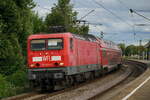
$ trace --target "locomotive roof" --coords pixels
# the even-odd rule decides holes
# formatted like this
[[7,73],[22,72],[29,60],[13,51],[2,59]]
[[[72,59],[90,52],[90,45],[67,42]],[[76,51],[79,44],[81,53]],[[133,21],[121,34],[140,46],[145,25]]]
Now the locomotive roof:
[[[59,37],[57,38],[62,37],[70,36],[69,32],[67,33],[56,33],[50,34],[44,33],[40,33],[32,35],[29,36],[28,39],[41,39],[55,37]],[[59,34],[59,35],[58,36],[58,34]]]
[[[96,41],[97,40],[95,36],[89,34],[83,35],[73,34],[68,32],[66,33],[56,33],[50,34],[42,33],[31,35],[30,35],[28,39],[35,39],[46,38],[50,38],[52,36],[56,36],[57,34],[57,37],[63,37],[70,36],[71,37],[72,36],[79,39],[83,40],[92,41]],[[59,35],[58,36],[58,34],[59,34]]]
[[104,40],[100,38],[90,34],[81,35],[69,33],[70,32],[65,32],[67,33],[56,33],[52,34],[40,33],[38,34],[30,35],[28,39],[38,39],[51,38],[51,36],[57,37],[56,36],[56,34],[58,38],[61,37],[67,37],[65,36],[70,37],[74,36],[73,37],[75,38],[88,41],[95,42],[96,42],[96,41],[100,43],[101,47],[106,48],[110,48],[118,50],[120,50],[120,49],[114,42],[106,40]]
[[80,35],[76,34],[72,34],[73,36],[73,37],[83,40],[92,41],[94,42],[98,39],[96,37],[90,34]]

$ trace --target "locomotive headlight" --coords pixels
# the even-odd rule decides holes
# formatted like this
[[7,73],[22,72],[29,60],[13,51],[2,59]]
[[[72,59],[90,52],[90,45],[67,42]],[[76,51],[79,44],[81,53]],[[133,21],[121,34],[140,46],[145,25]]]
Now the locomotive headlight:
[[30,67],[34,67],[35,65],[36,64],[31,64]]
[[62,66],[65,64],[63,63],[58,64],[61,66]]

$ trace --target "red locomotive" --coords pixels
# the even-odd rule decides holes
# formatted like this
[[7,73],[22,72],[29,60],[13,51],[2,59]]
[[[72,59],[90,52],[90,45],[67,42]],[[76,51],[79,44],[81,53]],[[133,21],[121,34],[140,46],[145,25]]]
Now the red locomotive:
[[61,84],[62,85],[66,84],[69,85],[73,84],[76,81],[86,80],[95,76],[99,76],[102,72],[107,71],[109,71],[115,68],[120,64],[121,64],[121,57],[122,53],[120,49],[113,43],[109,41],[105,41],[98,38],[94,36],[90,35],[83,36],[69,33],[60,33],[58,34],[41,34],[33,35],[29,36],[28,41],[28,63],[29,79],[32,85],[35,86],[41,86],[41,88],[48,89],[46,88],[52,89],[56,86]]

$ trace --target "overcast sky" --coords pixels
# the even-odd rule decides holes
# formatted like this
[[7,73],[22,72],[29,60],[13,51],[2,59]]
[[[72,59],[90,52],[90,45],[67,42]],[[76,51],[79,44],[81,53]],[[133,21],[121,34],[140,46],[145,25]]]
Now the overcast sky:
[[[134,44],[139,44],[139,40],[142,40],[142,44],[145,44],[150,38],[150,21],[146,20],[143,18],[133,13],[132,15],[129,11],[129,9],[134,9],[139,13],[149,18],[150,18],[150,0],[71,0],[71,2],[74,6],[74,10],[78,12],[78,19],[79,19],[86,14],[92,10],[94,10],[94,12],[87,16],[84,20],[86,20],[91,23],[103,24],[100,26],[90,25],[90,30],[89,34],[99,35],[99,34],[102,30],[105,34],[104,35],[104,39],[110,40],[115,42],[118,43]],[[34,10],[38,12],[41,17],[45,17],[48,12],[49,14],[51,7],[53,7],[55,2],[56,4],[57,2],[57,0],[33,0],[40,6],[37,6]],[[134,24],[145,24],[149,25],[149,26],[134,26]],[[100,6],[101,5],[106,8],[105,9]],[[135,35],[134,36],[134,31],[137,34]],[[111,12],[111,13],[109,12],[110,10]],[[100,5],[97,4],[99,3]]]

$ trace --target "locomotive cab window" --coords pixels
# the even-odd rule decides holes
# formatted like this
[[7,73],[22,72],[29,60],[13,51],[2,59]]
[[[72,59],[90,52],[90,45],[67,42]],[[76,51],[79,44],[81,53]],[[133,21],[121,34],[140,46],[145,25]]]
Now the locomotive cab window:
[[48,39],[48,50],[62,49],[63,47],[63,40],[61,39]]
[[46,44],[45,40],[31,40],[31,50],[45,50],[45,42]]

